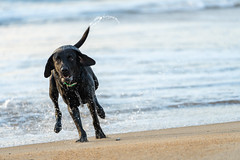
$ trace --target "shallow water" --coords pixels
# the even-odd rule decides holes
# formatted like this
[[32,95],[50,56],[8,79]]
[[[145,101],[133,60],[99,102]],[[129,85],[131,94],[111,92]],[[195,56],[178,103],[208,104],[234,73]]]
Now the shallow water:
[[[142,13],[134,14],[124,13],[117,16],[120,23],[110,20],[103,21],[91,27],[89,37],[81,49],[82,52],[95,59],[98,63],[92,67],[100,82],[100,86],[96,93],[100,102],[106,111],[106,119],[101,121],[102,128],[107,134],[167,128],[236,121],[240,120],[240,66],[239,41],[240,33],[239,8],[227,8],[229,9],[163,13]],[[64,103],[60,97],[60,107],[63,114],[63,130],[58,134],[53,133],[54,121],[54,107],[48,96],[48,80],[43,77],[44,68],[48,58],[57,47],[66,44],[74,44],[81,36],[95,16],[78,20],[31,23],[14,23],[0,26],[1,41],[0,46],[0,74],[1,78],[0,83],[0,147],[11,146],[78,138],[77,131]],[[80,108],[84,128],[89,136],[95,136],[91,118],[87,107]]]

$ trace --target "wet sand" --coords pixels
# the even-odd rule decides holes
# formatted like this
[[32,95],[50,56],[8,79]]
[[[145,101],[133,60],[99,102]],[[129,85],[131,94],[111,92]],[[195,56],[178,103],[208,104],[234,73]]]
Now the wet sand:
[[221,159],[223,160],[240,159],[240,122],[232,122],[230,123],[226,123],[210,125],[177,128],[152,131],[148,131],[129,133],[109,135],[106,139],[97,140],[93,137],[89,137],[89,142],[85,143],[75,143],[75,140],[46,143],[21,146],[0,149],[0,159],[3,160],[18,160],[47,160],[51,159],[55,160],[80,159],[137,159],[135,160],[144,159],[192,159],[196,160],[201,159]]

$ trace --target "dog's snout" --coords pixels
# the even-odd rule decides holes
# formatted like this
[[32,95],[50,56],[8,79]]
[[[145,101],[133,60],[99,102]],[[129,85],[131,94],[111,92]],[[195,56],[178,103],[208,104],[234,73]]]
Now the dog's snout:
[[62,67],[61,70],[63,72],[68,72],[68,69],[66,67]]
[[65,77],[69,76],[69,72],[68,68],[64,67],[62,67],[61,70],[62,73],[64,77]]

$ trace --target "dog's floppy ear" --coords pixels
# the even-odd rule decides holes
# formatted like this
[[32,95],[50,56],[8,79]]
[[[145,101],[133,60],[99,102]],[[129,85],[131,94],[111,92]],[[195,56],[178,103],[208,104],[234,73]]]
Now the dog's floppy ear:
[[77,53],[80,60],[80,64],[83,66],[88,66],[95,65],[96,64],[95,60],[94,60],[86,55],[78,52],[79,53]]
[[51,70],[55,69],[54,68],[53,59],[53,53],[49,58],[45,67],[44,76],[46,78],[48,78],[51,74]]
[[90,28],[90,25],[85,32],[80,40],[74,45],[75,47],[80,48],[82,46],[86,39],[87,39]]

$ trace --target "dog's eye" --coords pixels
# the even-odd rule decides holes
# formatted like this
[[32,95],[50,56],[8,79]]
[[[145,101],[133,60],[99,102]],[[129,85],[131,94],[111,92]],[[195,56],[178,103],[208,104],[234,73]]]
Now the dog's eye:
[[68,56],[68,59],[69,61],[73,61],[74,60],[72,56]]
[[61,62],[61,61],[60,57],[56,57],[56,61],[57,63]]

